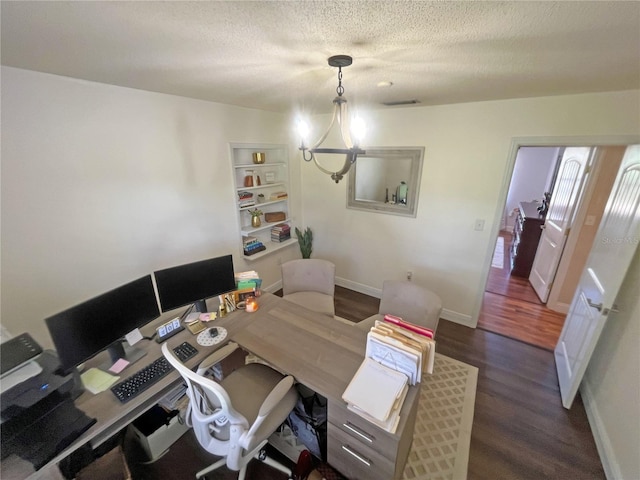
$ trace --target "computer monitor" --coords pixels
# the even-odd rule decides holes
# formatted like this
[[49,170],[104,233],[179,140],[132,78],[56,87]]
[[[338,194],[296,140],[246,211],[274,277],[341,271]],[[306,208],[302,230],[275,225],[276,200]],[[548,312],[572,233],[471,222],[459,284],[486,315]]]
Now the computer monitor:
[[61,370],[65,373],[102,351],[108,348],[112,364],[121,357],[132,363],[144,355],[145,351],[121,344],[126,334],[160,316],[160,312],[155,294],[151,274],[142,277],[45,319],[46,324],[58,354],[61,364]]
[[206,299],[235,290],[236,286],[232,259],[232,255],[223,256],[168,268],[154,272],[158,295],[162,311],[166,312],[187,305],[193,304],[196,312],[207,312]]

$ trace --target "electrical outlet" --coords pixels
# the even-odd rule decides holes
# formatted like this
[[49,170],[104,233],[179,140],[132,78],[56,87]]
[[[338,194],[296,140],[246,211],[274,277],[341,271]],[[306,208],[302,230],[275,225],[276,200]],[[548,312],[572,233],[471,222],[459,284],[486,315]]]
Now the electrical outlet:
[[412,273],[411,271],[407,271],[407,275],[406,276],[407,280],[411,281],[412,279]]
[[484,219],[476,219],[475,222],[474,226],[474,230],[478,231],[482,231],[484,229],[485,221]]

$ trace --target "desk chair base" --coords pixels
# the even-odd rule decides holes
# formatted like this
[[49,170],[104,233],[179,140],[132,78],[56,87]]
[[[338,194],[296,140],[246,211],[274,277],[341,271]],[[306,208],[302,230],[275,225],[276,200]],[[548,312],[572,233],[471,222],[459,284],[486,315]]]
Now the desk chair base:
[[[269,466],[287,474],[289,479],[292,479],[292,470],[271,458],[267,457],[264,447],[268,441],[264,441],[253,450],[253,457]],[[207,474],[221,467],[226,466],[226,458],[222,458],[208,467],[196,473],[196,478],[199,479],[203,477]],[[241,468],[238,475],[238,480],[245,480],[246,471],[248,463]]]

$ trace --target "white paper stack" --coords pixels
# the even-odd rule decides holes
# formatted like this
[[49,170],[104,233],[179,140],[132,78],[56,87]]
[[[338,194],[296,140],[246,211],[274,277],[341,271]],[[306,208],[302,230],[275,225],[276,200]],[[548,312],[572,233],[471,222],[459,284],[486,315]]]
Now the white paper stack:
[[381,364],[370,358],[365,358],[352,380],[343,394],[342,398],[348,404],[348,408],[368,420],[386,430],[395,433],[399,420],[399,414],[408,390],[408,379],[405,374]]

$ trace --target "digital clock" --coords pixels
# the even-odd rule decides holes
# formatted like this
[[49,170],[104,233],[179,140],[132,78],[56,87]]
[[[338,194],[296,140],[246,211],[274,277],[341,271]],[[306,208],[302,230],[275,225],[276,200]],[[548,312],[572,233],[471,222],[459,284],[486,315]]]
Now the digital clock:
[[158,327],[156,331],[156,342],[160,343],[171,337],[180,331],[184,330],[184,326],[181,325],[179,318],[176,318]]

